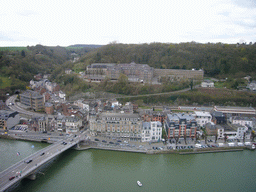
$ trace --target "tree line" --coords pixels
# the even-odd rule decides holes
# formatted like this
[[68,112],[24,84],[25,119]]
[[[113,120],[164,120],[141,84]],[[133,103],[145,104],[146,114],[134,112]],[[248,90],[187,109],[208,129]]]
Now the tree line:
[[128,63],[132,62],[143,64],[147,64],[151,67],[165,69],[165,68],[172,69],[203,69],[206,76],[215,77],[220,77],[220,78],[229,76],[236,77],[240,77],[248,75],[255,76],[256,66],[256,44],[234,44],[212,43],[204,44],[193,42],[189,42],[187,43],[181,43],[177,44],[167,43],[134,44],[120,44],[112,43],[94,50],[82,56],[81,61],[85,65],[82,67],[86,70],[86,66],[92,63]]

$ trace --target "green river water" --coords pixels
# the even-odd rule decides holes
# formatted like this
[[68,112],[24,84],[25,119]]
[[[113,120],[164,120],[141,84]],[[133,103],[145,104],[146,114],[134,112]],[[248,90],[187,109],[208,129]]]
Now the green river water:
[[[36,181],[23,180],[15,190],[21,192],[80,192],[84,191],[95,192],[134,192],[138,191],[157,192],[168,192],[185,191],[192,192],[205,191],[256,192],[256,151],[251,151],[247,150],[240,152],[233,152],[202,154],[184,155],[169,154],[149,155],[136,153],[120,152],[100,150],[93,150],[77,151],[71,149],[63,153],[43,170],[41,174],[38,173]],[[49,144],[0,139],[0,171],[2,171],[16,162],[21,160],[36,151],[47,146]],[[143,186],[139,187],[136,182],[138,180],[142,181]],[[16,156],[18,151],[21,156]]]

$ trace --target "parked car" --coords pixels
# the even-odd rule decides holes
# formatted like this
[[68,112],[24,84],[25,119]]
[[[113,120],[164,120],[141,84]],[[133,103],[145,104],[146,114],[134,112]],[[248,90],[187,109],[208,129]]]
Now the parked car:
[[99,139],[95,138],[95,141],[99,141]]
[[113,144],[115,143],[110,141],[109,144]]
[[123,142],[121,140],[117,140],[117,142]]
[[107,141],[106,140],[102,140],[102,142],[107,143]]

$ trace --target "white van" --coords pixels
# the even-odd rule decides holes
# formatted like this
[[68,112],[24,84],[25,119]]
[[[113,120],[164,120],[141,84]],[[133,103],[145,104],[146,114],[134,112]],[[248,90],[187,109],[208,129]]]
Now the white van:
[[244,142],[245,146],[250,146],[251,144],[251,142],[245,142],[245,144]]
[[240,142],[236,144],[239,146],[244,146],[244,144]]
[[228,143],[228,146],[231,147],[235,146],[235,143]]
[[223,143],[219,143],[219,147],[223,147],[225,145]]

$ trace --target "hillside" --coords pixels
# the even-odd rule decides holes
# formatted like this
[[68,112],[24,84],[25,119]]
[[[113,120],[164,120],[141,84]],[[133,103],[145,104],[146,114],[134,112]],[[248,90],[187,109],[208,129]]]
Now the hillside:
[[248,75],[255,76],[256,68],[256,44],[224,44],[220,43],[214,44],[203,44],[192,42],[188,43],[172,44],[162,43],[140,44],[110,44],[99,48],[81,57],[81,62],[85,63],[83,68],[92,63],[129,63],[133,61],[136,63],[144,63],[148,64],[152,67],[157,68],[182,69],[190,69],[194,68],[199,69],[204,69],[206,76],[217,77],[225,77],[229,76],[236,77],[240,77]]
[[33,79],[33,76],[39,73],[46,74],[53,74],[53,77],[64,71],[65,68],[73,68],[73,64],[71,61],[73,58],[72,53],[74,53],[79,57],[92,50],[92,48],[85,48],[69,49],[65,47],[55,46],[57,47],[50,47],[39,45],[34,46],[20,47],[0,47],[0,91],[1,91],[0,95],[3,95],[8,92],[11,93],[17,89],[25,89],[31,79]]

